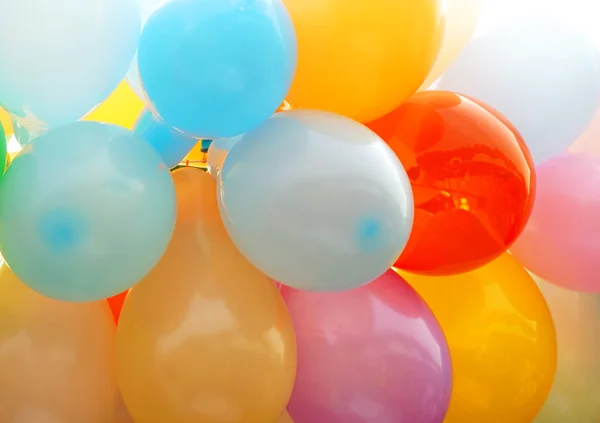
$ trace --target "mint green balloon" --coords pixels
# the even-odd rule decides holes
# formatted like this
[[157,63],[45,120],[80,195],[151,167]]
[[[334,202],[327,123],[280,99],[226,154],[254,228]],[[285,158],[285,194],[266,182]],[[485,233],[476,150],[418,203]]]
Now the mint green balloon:
[[5,260],[20,280],[42,295],[66,301],[90,301],[106,298],[126,290],[142,279],[158,261],[166,249],[174,228],[176,209],[174,185],[168,170],[153,147],[125,128],[94,122],[78,122],[49,131],[34,140],[13,160],[0,184],[0,243]]
[[7,160],[7,142],[4,128],[1,122],[0,123],[0,177],[0,181],[2,177],[6,166]]

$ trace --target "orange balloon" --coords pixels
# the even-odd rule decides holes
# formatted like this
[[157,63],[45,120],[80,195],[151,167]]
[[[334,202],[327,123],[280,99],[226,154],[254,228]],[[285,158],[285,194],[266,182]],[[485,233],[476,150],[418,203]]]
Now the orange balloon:
[[181,168],[172,173],[176,189],[178,213],[173,238],[162,259],[146,278],[131,290],[124,304],[117,330],[117,373],[122,395],[134,421],[146,423],[257,423],[276,422],[285,410],[292,391],[296,369],[296,345],[291,320],[284,302],[273,282],[246,261],[229,239],[220,218],[217,202],[215,183],[210,175],[196,168]]
[[507,253],[477,270],[458,275],[438,277],[416,275],[399,271],[400,275],[415,288],[429,306],[438,320],[447,339],[452,359],[453,375],[453,392],[445,423],[530,423],[543,405],[551,389],[557,366],[557,346],[556,333],[550,312],[541,292],[527,272],[513,257]]
[[456,274],[472,270],[489,262],[504,253],[523,230],[531,214],[535,189],[535,174],[532,160],[522,138],[513,126],[501,115],[484,104],[457,94],[445,91],[425,91],[416,94],[399,108],[368,126],[387,142],[405,167],[412,186],[415,202],[414,225],[407,246],[394,266],[410,272],[437,275]]
[[57,301],[38,294],[20,282],[8,267],[2,261],[0,272],[0,423],[115,423],[118,392],[114,370],[113,352],[115,335],[115,324],[105,301],[82,303],[73,303]]
[[415,92],[425,80],[437,57],[443,35],[442,0],[283,0],[294,24],[298,42],[298,64],[293,83],[286,99],[295,107],[319,109],[342,114],[360,122],[368,122],[384,115],[400,105]]
[[118,322],[123,305],[125,299],[129,292],[129,289],[127,291],[107,299],[109,305],[114,318],[116,323]]
[[280,419],[276,422],[279,423],[294,423],[287,411],[280,417]]

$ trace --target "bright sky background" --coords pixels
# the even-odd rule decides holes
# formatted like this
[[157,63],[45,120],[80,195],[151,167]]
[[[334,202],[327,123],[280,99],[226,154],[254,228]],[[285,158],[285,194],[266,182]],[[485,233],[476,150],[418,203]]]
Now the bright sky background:
[[593,38],[600,49],[600,0],[483,0],[484,5],[476,37],[498,24],[521,17],[541,15],[550,15],[572,26]]

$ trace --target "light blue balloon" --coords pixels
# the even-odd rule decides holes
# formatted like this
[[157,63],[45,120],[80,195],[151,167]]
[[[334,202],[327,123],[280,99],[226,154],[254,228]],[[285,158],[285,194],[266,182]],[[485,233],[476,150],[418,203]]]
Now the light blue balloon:
[[136,122],[134,129],[134,134],[145,140],[156,149],[162,158],[164,163],[171,169],[180,163],[197,143],[197,139],[182,133],[161,121],[148,109],[145,109]]
[[112,0],[92,1],[70,0],[18,0],[0,2],[0,16],[2,23],[0,38],[2,53],[0,72],[0,104],[14,115],[17,136],[23,144],[52,128],[78,120],[106,98],[118,85],[125,75],[136,50],[141,30],[140,8],[136,0]]
[[103,299],[124,291],[142,279],[158,261],[167,247],[174,228],[176,209],[174,185],[167,168],[153,148],[130,131],[118,126],[93,122],[77,122],[50,131],[34,140],[13,160],[0,185],[0,246],[5,260],[20,280],[41,294],[65,301],[89,301]]
[[600,103],[600,56],[593,42],[581,34],[560,23],[542,18],[532,18],[498,28],[471,42],[455,62],[442,77],[436,89],[454,91],[480,100],[496,109],[510,120],[522,135],[537,164],[565,151],[582,133],[590,122]]
[[414,209],[412,190],[405,170],[389,146],[368,128],[348,118],[322,111],[294,110],[276,114],[258,128],[246,134],[229,151],[219,175],[219,203],[221,215],[229,236],[239,250],[252,264],[274,280],[295,288],[314,291],[340,291],[357,287],[372,281],[390,268],[404,249],[412,229]]
[[138,68],[143,87],[152,107],[165,122],[182,131],[201,138],[211,139],[235,136],[247,132],[267,119],[279,107],[291,85],[296,67],[297,49],[295,34],[291,20],[280,0],[178,0],[165,3],[150,16],[143,30],[138,51]]
[[[142,101],[146,101],[140,79],[137,64],[137,53],[131,64],[126,76],[126,80],[134,92]],[[142,22],[143,27],[151,14],[163,3],[168,0],[139,0],[140,2]]]
[[208,149],[206,161],[208,171],[217,181],[219,173],[224,161],[226,158],[228,153],[243,137],[243,135],[239,135],[235,137],[215,139],[211,143]]

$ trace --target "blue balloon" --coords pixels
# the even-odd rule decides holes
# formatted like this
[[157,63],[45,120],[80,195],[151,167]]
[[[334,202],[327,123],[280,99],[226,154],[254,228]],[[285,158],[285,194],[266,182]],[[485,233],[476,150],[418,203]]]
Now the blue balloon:
[[41,294],[64,301],[89,301],[103,299],[124,291],[144,277],[158,261],[166,249],[174,228],[176,209],[174,185],[168,170],[154,149],[127,129],[113,125],[90,122],[77,122],[50,131],[28,144],[11,164],[0,186],[0,246],[5,260],[20,280]]
[[284,99],[292,82],[297,62],[297,44],[292,22],[280,0],[179,0],[165,3],[150,16],[143,30],[138,51],[138,68],[143,87],[152,107],[163,120],[175,128],[200,138],[212,139],[235,136],[251,130],[272,115]]
[[123,79],[135,53],[141,32],[141,18],[138,0],[112,0],[92,1],[70,0],[19,0],[0,2],[2,29],[0,33],[0,44],[2,48],[2,60],[0,68],[0,105],[13,114],[16,137],[23,144],[52,128],[76,121],[108,97]]
[[134,133],[145,140],[156,149],[162,158],[164,163],[171,169],[180,163],[197,143],[198,140],[179,131],[160,121],[148,108],[142,112],[135,125]]

